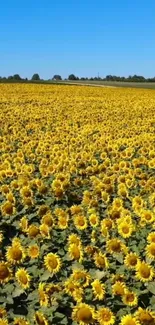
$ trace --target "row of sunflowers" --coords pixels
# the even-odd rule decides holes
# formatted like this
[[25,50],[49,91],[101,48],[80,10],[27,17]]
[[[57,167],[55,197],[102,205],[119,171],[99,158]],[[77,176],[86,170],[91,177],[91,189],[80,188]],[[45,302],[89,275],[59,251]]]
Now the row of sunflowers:
[[48,85],[0,84],[0,259],[0,325],[54,325],[58,324],[71,325],[114,325],[155,325],[155,117],[155,92],[151,90],[104,88],[78,86]]

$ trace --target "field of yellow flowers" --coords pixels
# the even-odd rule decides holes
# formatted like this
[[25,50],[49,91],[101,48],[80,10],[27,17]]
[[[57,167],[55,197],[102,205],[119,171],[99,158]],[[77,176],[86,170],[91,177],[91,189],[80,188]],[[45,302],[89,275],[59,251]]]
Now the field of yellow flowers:
[[114,324],[129,325],[155,325],[155,91],[151,90],[82,87],[78,86],[0,84],[0,91],[0,295],[0,325],[53,325],[60,324],[65,325],[88,324],[110,325]]

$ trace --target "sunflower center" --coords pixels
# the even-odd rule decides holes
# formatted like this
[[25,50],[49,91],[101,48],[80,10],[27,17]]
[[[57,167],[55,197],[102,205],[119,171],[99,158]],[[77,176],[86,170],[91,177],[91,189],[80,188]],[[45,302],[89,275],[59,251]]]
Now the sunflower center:
[[27,284],[28,280],[25,274],[23,273],[24,274],[20,274],[19,277],[20,282],[24,284]]
[[111,320],[111,316],[110,312],[106,311],[103,311],[101,317],[103,321],[107,322]]
[[50,258],[48,262],[49,266],[53,269],[56,269],[58,265],[57,259],[53,257],[51,258]]
[[77,313],[77,318],[81,321],[82,321],[87,324],[88,323],[92,320],[92,315],[91,311],[87,308],[83,307],[85,308],[81,308]]
[[12,253],[11,251],[12,255],[12,259],[17,261],[20,260],[21,260],[22,256],[22,250],[21,252],[20,248],[16,247],[12,247]]
[[129,232],[129,227],[128,226],[124,226],[123,225],[122,230],[124,234],[128,234]]
[[134,294],[130,293],[128,293],[126,297],[127,302],[133,302],[134,300]]
[[137,258],[135,256],[131,256],[133,257],[130,257],[129,264],[133,266],[135,266],[137,263]]
[[147,265],[143,266],[142,266],[140,270],[140,272],[143,278],[149,278],[150,274],[150,270]]
[[102,267],[105,267],[105,261],[104,257],[100,256],[98,256],[97,260],[98,264]]
[[0,265],[0,280],[2,280],[6,279],[9,275],[9,271],[6,265]]
[[80,226],[84,226],[85,223],[83,219],[79,219],[78,223],[79,223]]
[[154,246],[150,248],[150,251],[151,255],[155,256],[155,246]]
[[142,322],[144,324],[149,324],[147,325],[151,324],[149,325],[153,324],[154,319],[153,318],[150,314],[146,312],[142,312],[140,316],[139,314],[139,318],[140,322]]

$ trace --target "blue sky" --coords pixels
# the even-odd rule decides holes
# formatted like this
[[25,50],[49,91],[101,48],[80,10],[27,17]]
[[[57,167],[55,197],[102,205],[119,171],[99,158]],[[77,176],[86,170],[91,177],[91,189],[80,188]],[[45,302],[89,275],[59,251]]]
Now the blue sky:
[[108,74],[122,75],[127,76],[130,74],[139,74],[147,77],[151,76],[155,76],[155,0],[76,0],[0,0],[0,76],[6,76],[18,73],[23,77],[30,77],[33,73],[38,72],[42,78],[50,78],[55,74],[60,74],[65,78],[71,73],[81,76],[95,76],[99,73],[102,77]]

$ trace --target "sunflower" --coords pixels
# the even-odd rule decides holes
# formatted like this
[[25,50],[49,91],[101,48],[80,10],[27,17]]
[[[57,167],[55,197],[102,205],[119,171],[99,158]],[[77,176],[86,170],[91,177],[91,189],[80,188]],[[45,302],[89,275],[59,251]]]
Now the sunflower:
[[84,288],[88,286],[89,286],[89,285],[91,278],[89,274],[88,275],[87,271],[83,270],[74,270],[72,276],[71,274],[71,278],[73,281],[78,283],[78,285],[82,285]]
[[99,216],[98,218],[97,214],[94,213],[90,215],[89,218],[89,222],[92,227],[97,227],[99,223]]
[[135,253],[131,253],[133,252],[129,253],[128,253],[125,258],[124,260],[124,264],[130,269],[135,269],[138,263],[139,261],[140,263],[140,260],[137,254]]
[[0,318],[0,325],[9,325],[9,324],[7,320],[8,319],[4,319]]
[[81,303],[79,304],[73,308],[72,317],[73,321],[75,321],[79,323],[80,325],[84,325],[86,324],[88,325],[94,323],[95,317],[95,313],[94,308],[89,305],[84,303]]
[[115,253],[126,252],[127,250],[126,246],[117,238],[113,238],[109,240],[108,240],[106,245],[107,247],[107,251],[112,254]]
[[151,243],[155,243],[155,232],[151,232],[151,234],[150,232],[147,238],[147,241]]
[[100,280],[96,279],[97,280],[94,280],[91,284],[93,291],[93,292],[95,299],[102,300],[104,299],[105,293],[105,288],[104,284],[101,283]]
[[152,325],[155,324],[155,312],[153,312],[147,308],[148,309],[144,309],[140,307],[139,306],[138,310],[137,310],[135,315],[136,317],[140,323],[141,324],[146,325],[144,324],[148,324]]
[[41,205],[38,210],[38,214],[41,218],[42,217],[47,214],[50,210],[49,206],[45,205]]
[[41,224],[39,228],[41,236],[44,238],[50,239],[51,238],[50,234],[50,230],[49,226],[45,224]]
[[42,225],[43,224],[46,224],[47,226],[52,227],[54,226],[54,220],[50,212],[49,212],[43,216],[41,220]]
[[138,304],[138,300],[137,295],[133,292],[126,290],[125,291],[125,292],[122,298],[122,300],[125,305],[132,306],[136,306]]
[[14,319],[13,324],[14,325],[30,325],[30,324],[26,319],[21,317],[18,317]]
[[15,214],[15,210],[14,206],[10,201],[6,201],[1,207],[1,212],[3,216],[10,216],[14,214]]
[[70,244],[68,248],[68,251],[71,259],[76,260],[78,260],[81,264],[81,262],[83,258],[83,254],[82,247],[81,245],[77,246],[76,244]]
[[62,230],[66,229],[67,227],[68,229],[69,216],[65,215],[66,216],[59,216],[58,219],[58,228]]
[[4,262],[0,262],[0,283],[4,283],[9,281],[11,277],[11,271],[8,265],[8,263]]
[[48,305],[48,296],[45,291],[45,284],[43,283],[39,283],[38,291],[39,297],[40,306],[44,306],[47,307]]
[[38,311],[36,312],[35,313],[35,320],[38,325],[48,325],[49,324],[47,320],[43,314],[44,313],[42,313]]
[[55,298],[55,295],[53,294],[58,293],[62,291],[62,289],[61,285],[53,284],[55,283],[50,283],[49,285],[48,283],[45,289],[46,295],[47,293],[49,300],[50,298],[51,303]]
[[51,253],[47,254],[44,258],[44,262],[45,266],[48,270],[50,272],[54,274],[58,272],[59,272],[59,271],[61,267],[61,262],[60,258],[57,254]]
[[150,244],[146,246],[146,256],[150,259],[154,260],[155,258],[155,243],[154,242],[150,243]]
[[116,281],[112,286],[112,291],[113,295],[123,296],[125,292],[126,287],[125,286],[124,282],[118,281]]
[[139,320],[138,322],[137,318],[130,314],[127,315],[122,317],[121,320],[120,325],[140,325]]
[[76,282],[74,284],[74,282],[71,278],[66,281],[65,282],[65,292],[69,295],[78,303],[80,303],[82,301],[83,297],[84,291],[81,285]]
[[3,318],[7,316],[7,312],[5,308],[1,307],[0,308],[0,318]]
[[69,245],[72,244],[76,244],[77,246],[81,245],[81,241],[79,236],[75,234],[71,234],[70,236],[69,234],[68,241]]
[[108,268],[108,264],[109,265],[107,257],[106,258],[105,254],[100,253],[102,252],[98,252],[94,254],[94,259],[96,267],[102,269]]
[[7,250],[6,257],[9,262],[13,264],[17,264],[21,263],[24,259],[26,255],[25,256],[25,252],[19,241],[15,241],[15,239],[12,243],[12,246],[9,246]]
[[23,186],[21,190],[20,189],[20,194],[24,199],[24,197],[27,198],[31,198],[33,194],[32,190],[28,187],[30,186]]
[[154,222],[155,218],[155,217],[154,213],[150,210],[143,210],[142,213],[142,217],[141,215],[142,221],[143,221],[148,224]]
[[102,229],[107,228],[109,230],[111,230],[113,227],[113,222],[110,218],[106,218],[102,220],[101,223],[101,228],[104,228]]
[[3,234],[0,230],[0,244],[2,243],[4,236],[3,238]]
[[115,320],[115,316],[114,315],[110,309],[105,307],[102,307],[98,310],[97,315],[97,319],[100,325],[110,325],[114,324]]
[[124,221],[124,222],[119,223],[118,228],[118,233],[124,238],[128,238],[132,235],[133,229],[133,228],[132,224],[128,223]]
[[28,234],[30,238],[34,238],[38,236],[40,234],[40,230],[39,229],[36,225],[33,224],[29,226],[28,230]]
[[21,218],[20,223],[20,227],[22,231],[23,232],[27,232],[28,228],[28,220],[25,216]]
[[154,271],[152,267],[145,262],[143,261],[144,262],[139,262],[136,267],[136,275],[137,279],[143,282],[147,282],[152,280],[154,276]]
[[40,249],[38,245],[36,244],[32,245],[28,248],[28,256],[32,259],[37,258],[38,257],[40,253]]
[[30,276],[26,270],[27,269],[21,268],[20,268],[16,271],[15,276],[18,282],[23,289],[25,289],[29,288],[30,284]]
[[87,220],[85,216],[81,215],[76,215],[73,220],[76,228],[79,230],[83,230],[87,228]]
[[83,209],[82,206],[78,205],[73,205],[70,209],[72,215],[76,215],[80,213],[82,213]]

